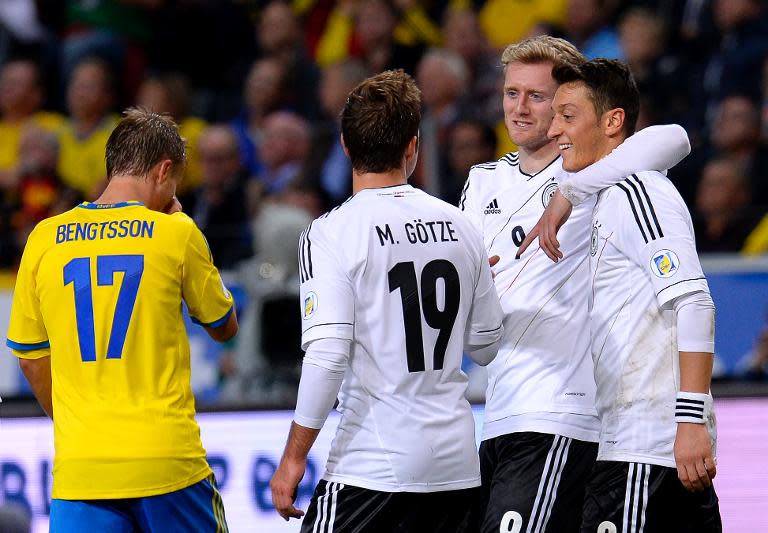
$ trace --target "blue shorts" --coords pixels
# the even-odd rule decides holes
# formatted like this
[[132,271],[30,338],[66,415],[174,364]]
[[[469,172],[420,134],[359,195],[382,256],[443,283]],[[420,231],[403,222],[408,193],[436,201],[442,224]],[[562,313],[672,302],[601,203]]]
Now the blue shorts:
[[50,533],[80,533],[84,531],[119,533],[199,533],[228,533],[221,496],[217,488],[214,476],[209,477],[184,489],[165,494],[148,497],[106,500],[68,500],[54,499],[51,504],[50,521]]

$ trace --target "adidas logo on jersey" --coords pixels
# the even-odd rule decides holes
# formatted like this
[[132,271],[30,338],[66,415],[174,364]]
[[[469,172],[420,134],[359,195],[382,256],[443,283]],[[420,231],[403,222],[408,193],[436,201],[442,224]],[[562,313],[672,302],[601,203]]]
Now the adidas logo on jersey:
[[501,209],[499,209],[498,203],[497,199],[493,199],[486,207],[484,211],[484,214],[488,215],[489,214],[499,214],[501,213]]

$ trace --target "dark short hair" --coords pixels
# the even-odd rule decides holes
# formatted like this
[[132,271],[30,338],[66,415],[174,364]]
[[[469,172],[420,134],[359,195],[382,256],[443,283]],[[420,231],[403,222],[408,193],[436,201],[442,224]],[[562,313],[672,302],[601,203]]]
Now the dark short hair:
[[404,152],[412,138],[417,135],[421,117],[421,103],[420,92],[413,78],[402,70],[386,71],[367,79],[351,91],[341,115],[342,135],[354,169],[360,172],[382,173],[400,167]]
[[169,116],[157,114],[138,108],[129,108],[124,113],[124,117],[110,135],[106,147],[106,160],[107,176],[110,180],[115,174],[123,174],[135,176],[145,176],[152,167],[164,160],[169,159],[175,164],[183,165],[186,161],[185,144],[179,133],[177,125]]
[[553,68],[552,76],[559,85],[572,82],[583,82],[586,86],[598,117],[612,109],[620,108],[624,110],[625,116],[623,130],[627,137],[634,133],[640,108],[640,98],[635,80],[628,66],[622,61],[598,58],[587,62],[579,66],[563,64]]

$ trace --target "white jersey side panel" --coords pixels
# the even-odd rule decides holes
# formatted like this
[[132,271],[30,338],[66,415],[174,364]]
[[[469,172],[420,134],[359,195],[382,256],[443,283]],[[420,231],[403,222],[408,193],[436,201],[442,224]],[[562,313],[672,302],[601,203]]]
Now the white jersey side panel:
[[[677,428],[674,418],[675,397],[679,386],[679,360],[675,312],[668,303],[675,297],[692,292],[709,290],[696,252],[692,224],[686,205],[668,178],[656,172],[643,172],[634,175],[601,193],[594,212],[590,254],[591,271],[590,304],[593,355],[597,385],[597,406],[602,422],[598,459],[649,463],[675,468],[673,448]],[[707,422],[714,439],[714,418]]]
[[467,380],[460,367],[465,339],[475,344],[489,344],[500,337],[503,319],[480,236],[457,208],[406,185],[395,187],[363,190],[337,209],[313,222],[301,239],[299,254],[303,311],[303,346],[317,338],[332,337],[352,339],[352,349],[338,401],[342,418],[332,445],[324,479],[380,491],[430,492],[479,486],[480,480],[471,409],[464,396]]
[[518,261],[514,257],[521,242],[538,220],[555,191],[562,171],[560,157],[536,175],[527,175],[519,168],[517,154],[513,152],[498,161],[472,167],[459,208],[482,230],[487,254],[501,256],[495,269],[495,283],[505,315],[503,341],[496,359],[488,367],[489,381],[487,390],[483,439],[520,431],[532,431],[566,435],[581,440],[598,441],[599,424],[595,409],[595,385],[589,348],[587,287],[589,274],[588,256],[590,223],[594,200],[589,200],[577,207],[559,233],[564,259],[554,264],[535,243]]

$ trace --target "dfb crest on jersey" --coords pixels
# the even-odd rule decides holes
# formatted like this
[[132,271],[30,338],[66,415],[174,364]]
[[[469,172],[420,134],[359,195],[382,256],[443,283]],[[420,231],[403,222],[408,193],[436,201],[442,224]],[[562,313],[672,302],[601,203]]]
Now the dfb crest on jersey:
[[595,222],[592,229],[590,243],[590,255],[595,256],[597,252],[599,239],[599,223]]
[[555,194],[558,187],[558,183],[554,182],[548,184],[544,189],[542,195],[542,205],[546,208]]
[[304,300],[303,310],[303,319],[308,320],[314,313],[317,309],[318,305],[318,298],[315,292],[309,292],[306,296]]
[[673,276],[679,268],[679,260],[677,255],[672,251],[665,248],[654,253],[651,260],[650,265],[652,271],[657,277],[666,278]]

